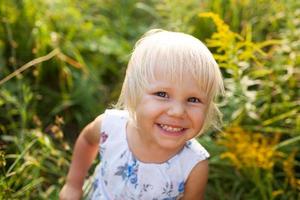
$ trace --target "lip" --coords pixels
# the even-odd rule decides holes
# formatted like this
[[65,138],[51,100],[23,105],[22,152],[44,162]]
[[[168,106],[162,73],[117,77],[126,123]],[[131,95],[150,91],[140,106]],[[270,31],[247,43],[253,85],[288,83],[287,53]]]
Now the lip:
[[[182,135],[186,132],[187,128],[185,128],[177,126],[165,124],[156,123],[156,125],[162,134],[169,136],[177,137]],[[170,130],[167,129],[169,128],[164,128],[161,126],[165,126],[170,127]],[[183,129],[178,131],[176,129]]]

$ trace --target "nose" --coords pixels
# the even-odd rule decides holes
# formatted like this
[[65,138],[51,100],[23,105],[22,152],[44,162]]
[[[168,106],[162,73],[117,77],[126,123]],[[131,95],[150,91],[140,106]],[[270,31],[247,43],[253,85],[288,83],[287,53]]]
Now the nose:
[[184,116],[185,112],[185,107],[182,102],[174,101],[175,102],[170,102],[170,105],[167,113],[169,116],[176,117],[180,117]]

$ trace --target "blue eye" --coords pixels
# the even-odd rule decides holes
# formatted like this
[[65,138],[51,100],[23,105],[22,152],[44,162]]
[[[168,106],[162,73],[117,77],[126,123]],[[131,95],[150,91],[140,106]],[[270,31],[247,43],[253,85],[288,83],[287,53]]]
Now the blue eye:
[[188,97],[188,102],[196,103],[200,103],[202,101],[198,98],[194,97],[190,97],[189,99]]
[[168,96],[166,92],[164,92],[158,91],[160,92],[156,92],[155,95],[160,97],[167,98]]

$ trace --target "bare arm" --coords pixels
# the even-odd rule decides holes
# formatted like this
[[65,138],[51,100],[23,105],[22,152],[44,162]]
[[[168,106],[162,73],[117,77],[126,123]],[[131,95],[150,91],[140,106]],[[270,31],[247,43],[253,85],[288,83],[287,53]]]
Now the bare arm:
[[185,191],[182,200],[191,200],[189,199],[198,200],[204,200],[205,188],[207,183],[208,175],[208,171],[209,169],[208,164],[208,160],[204,160],[204,161],[199,162],[193,169],[190,174],[185,185]]
[[60,200],[79,200],[82,195],[82,187],[86,176],[91,165],[97,154],[98,149],[100,140],[100,132],[101,122],[102,116],[99,116],[85,127],[80,134],[75,144],[74,152],[73,153],[71,165],[67,177],[66,182],[62,189],[60,193]]

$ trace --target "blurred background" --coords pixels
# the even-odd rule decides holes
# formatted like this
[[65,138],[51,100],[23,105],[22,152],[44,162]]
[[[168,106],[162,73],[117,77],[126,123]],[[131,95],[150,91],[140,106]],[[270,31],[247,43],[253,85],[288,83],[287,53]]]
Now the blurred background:
[[213,53],[221,68],[225,80],[226,94],[219,99],[220,108],[223,113],[223,124],[221,130],[211,130],[198,139],[211,152],[210,165],[210,174],[206,196],[207,200],[300,200],[300,194],[300,62],[300,1],[294,0],[149,0],[140,1],[135,0],[0,0],[0,184],[0,199],[58,199],[58,193],[65,180],[75,140],[82,127],[117,100],[128,60],[134,44],[143,33],[152,28],[158,28],[189,33],[203,41]]

